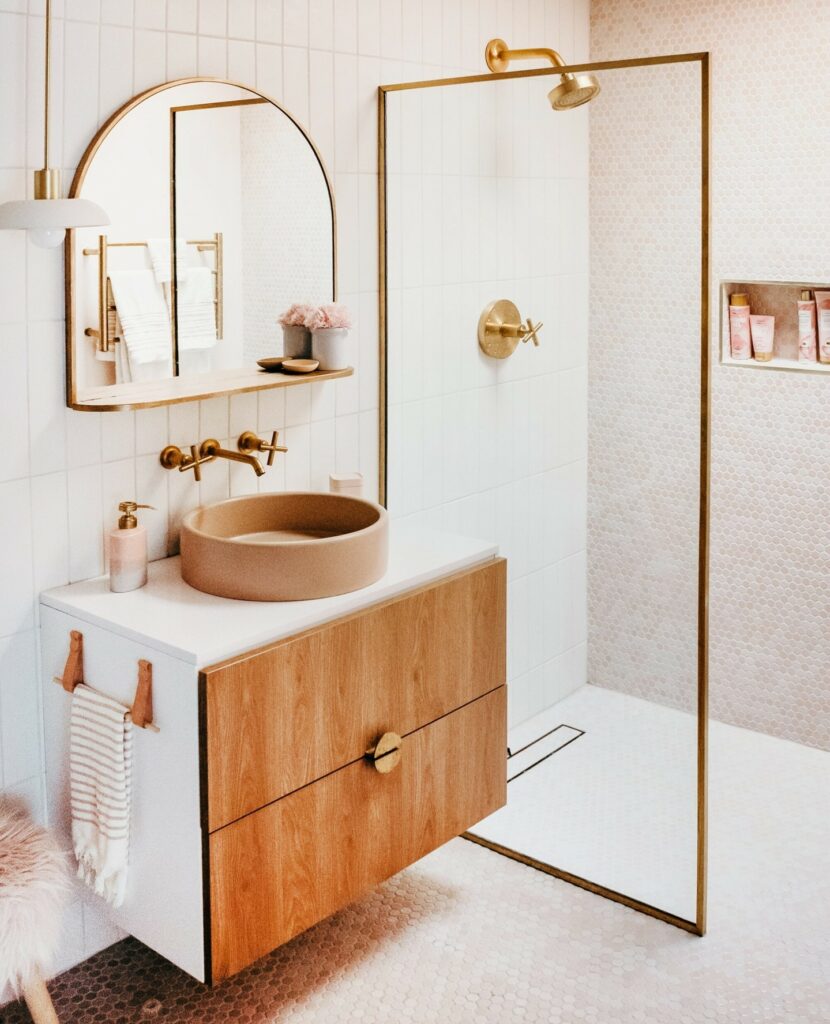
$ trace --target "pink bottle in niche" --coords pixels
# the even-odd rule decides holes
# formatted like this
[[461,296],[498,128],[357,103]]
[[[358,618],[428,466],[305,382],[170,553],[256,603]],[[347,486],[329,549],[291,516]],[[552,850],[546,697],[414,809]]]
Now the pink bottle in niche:
[[746,293],[732,293],[730,297],[729,313],[730,349],[732,359],[739,360],[747,360],[751,358],[752,354],[750,328],[750,311],[749,298]]
[[138,508],[154,508],[151,506],[129,501],[119,503],[119,510],[122,514],[118,521],[118,527],[109,533],[108,546],[110,577],[110,591],[118,593],[128,592],[143,587],[147,581],[148,552],[146,528],[139,525],[135,513]]

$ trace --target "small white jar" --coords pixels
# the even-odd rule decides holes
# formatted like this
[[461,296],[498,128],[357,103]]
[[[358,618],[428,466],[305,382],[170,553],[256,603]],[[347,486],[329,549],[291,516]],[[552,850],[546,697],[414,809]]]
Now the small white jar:
[[287,358],[311,358],[311,339],[309,330],[304,325],[283,325],[283,355]]
[[319,370],[324,371],[331,371],[345,369],[349,366],[349,328],[325,328],[312,331],[312,358],[319,362]]

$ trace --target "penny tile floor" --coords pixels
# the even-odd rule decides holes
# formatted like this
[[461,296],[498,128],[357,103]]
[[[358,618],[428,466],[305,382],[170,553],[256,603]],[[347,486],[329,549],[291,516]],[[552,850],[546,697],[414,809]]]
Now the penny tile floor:
[[[828,1024],[830,1009],[830,754],[715,723],[712,727],[711,776],[710,920],[708,936],[699,939],[458,838],[349,908],[327,920],[213,991],[200,985],[133,940],[121,942],[59,977],[51,986],[63,1024],[111,1024],[155,1020],[169,1024],[226,1022],[314,1024],[504,1024],[507,1020],[529,1024]],[[3,1024],[21,1024],[29,1018],[18,1005],[0,1011]]]

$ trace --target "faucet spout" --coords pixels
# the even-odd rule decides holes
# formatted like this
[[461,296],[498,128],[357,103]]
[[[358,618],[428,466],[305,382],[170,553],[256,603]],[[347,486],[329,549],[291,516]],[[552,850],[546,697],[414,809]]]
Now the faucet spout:
[[257,476],[261,477],[265,474],[265,470],[256,456],[252,454],[222,448],[218,440],[212,439],[207,439],[200,445],[200,455],[204,457],[222,458],[228,460],[248,464],[253,468]]

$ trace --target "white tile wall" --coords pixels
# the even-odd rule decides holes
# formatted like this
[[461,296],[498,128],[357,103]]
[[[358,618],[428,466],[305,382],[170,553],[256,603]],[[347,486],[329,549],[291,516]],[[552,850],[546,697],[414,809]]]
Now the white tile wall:
[[[376,142],[375,91],[379,83],[482,70],[481,52],[487,39],[498,34],[521,43],[542,40],[583,56],[587,45],[587,0],[459,0],[441,5],[431,0],[55,0],[54,5],[52,148],[68,183],[84,146],[105,117],[134,93],[166,79],[196,74],[231,75],[270,93],[306,121],[335,177],[340,233],[341,294],[356,314],[356,380],[338,382],[332,393],[271,393],[239,402],[225,400],[117,415],[73,414],[63,407],[63,252],[36,250],[20,232],[0,232],[0,421],[4,427],[0,479],[0,787],[24,794],[42,815],[41,731],[36,693],[36,603],[38,590],[101,572],[104,564],[103,532],[115,521],[115,501],[134,495],[159,509],[145,516],[155,558],[175,549],[177,526],[184,511],[200,502],[248,490],[255,479],[212,464],[199,488],[190,478],[161,471],[156,456],[165,443],[189,444],[208,433],[230,440],[240,425],[282,429],[290,452],[260,483],[261,488],[324,486],[329,471],[359,469],[370,482],[377,477],[377,296],[375,178]],[[31,191],[31,171],[40,166],[43,0],[0,0],[0,200],[21,198]],[[109,941],[98,920],[79,904],[68,917],[61,966],[67,966]],[[477,505],[483,525],[496,514],[492,497]],[[436,426],[443,418],[424,418],[433,446],[439,443]],[[496,433],[487,425],[495,456],[498,452]]]
[[[387,107],[389,168],[389,506],[394,516],[414,518],[444,529],[496,539],[508,560],[508,675],[511,724],[528,719],[585,681],[586,605],[586,507],[588,215],[588,110],[553,116],[546,101],[546,83],[532,80],[388,94]],[[475,330],[482,308],[495,298],[512,298],[523,315],[544,322],[540,349],[524,344],[504,363],[482,356]],[[586,58],[572,30],[557,43],[574,62]],[[458,5],[447,5],[445,45],[456,46]],[[578,5],[576,21],[587,20],[587,5]],[[543,38],[536,26],[520,32]],[[536,20],[547,9],[536,6],[531,12]],[[529,8],[513,5],[527,19]]]

